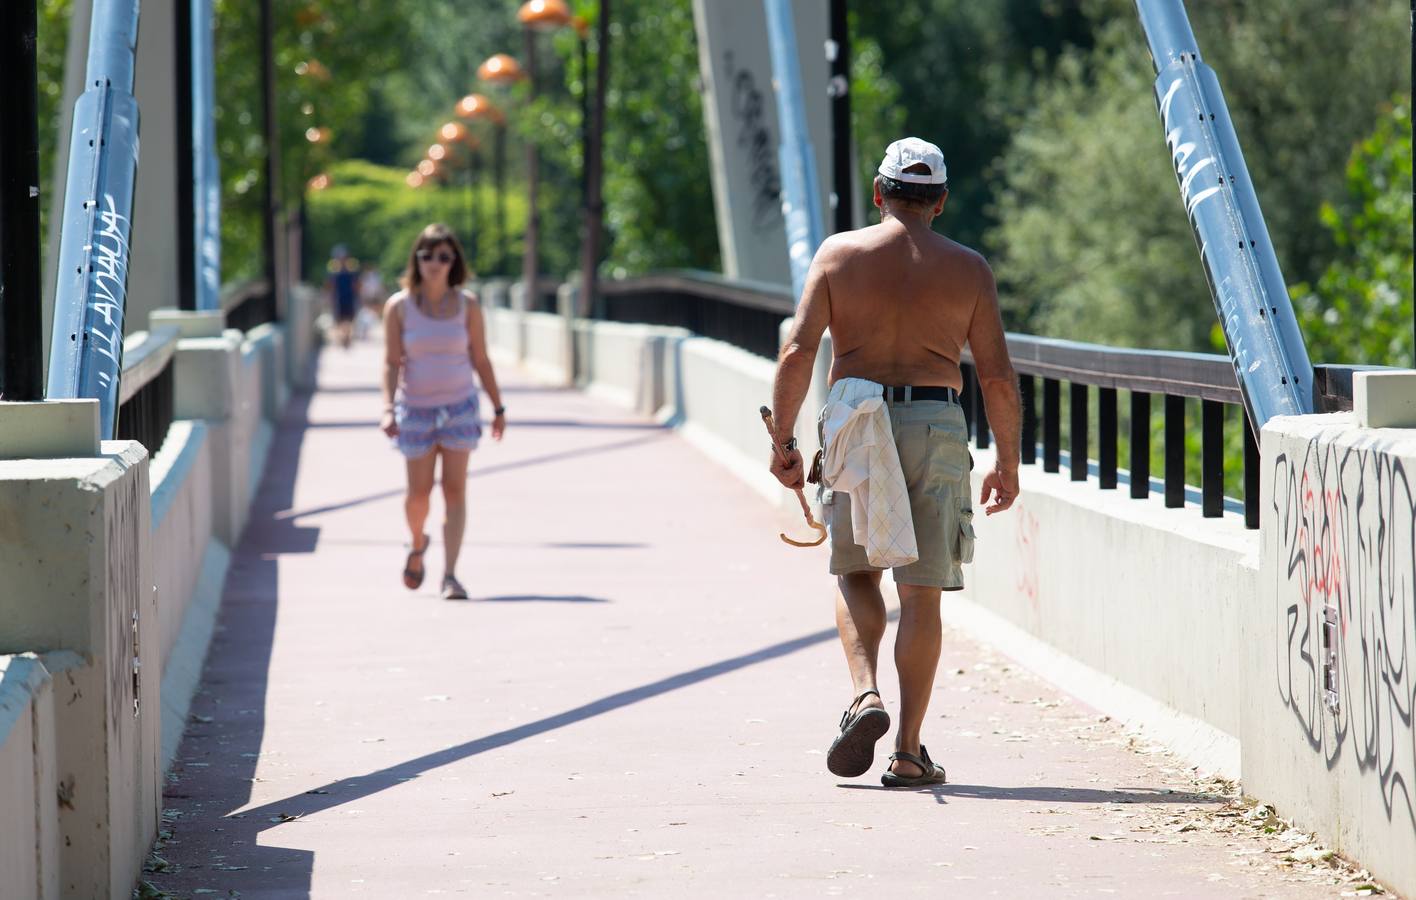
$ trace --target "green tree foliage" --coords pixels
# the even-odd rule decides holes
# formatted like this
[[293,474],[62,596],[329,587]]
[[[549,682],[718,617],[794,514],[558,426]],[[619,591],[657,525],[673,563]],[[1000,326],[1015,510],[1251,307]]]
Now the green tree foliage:
[[872,177],[886,144],[908,132],[940,144],[949,167],[951,200],[937,227],[969,245],[980,246],[994,221],[992,203],[999,186],[991,171],[994,161],[1008,147],[1018,119],[1026,112],[1036,85],[1048,81],[1058,56],[1069,47],[1090,47],[1095,25],[1082,0],[921,0],[908,3],[878,4],[853,2],[851,25],[857,79],[877,61],[880,73],[896,83],[888,95],[899,111],[870,128],[861,118],[880,115],[870,94],[853,98],[859,152],[865,173]]
[[[297,3],[275,3],[276,110],[280,137],[281,193],[290,209],[301,203],[307,180],[337,160],[352,155],[361,145],[372,86],[402,63],[410,31],[410,10],[379,0],[305,0]],[[260,273],[262,262],[262,185],[264,180],[263,99],[260,64],[259,4],[241,0],[216,0],[217,140],[223,185],[222,233],[224,280],[237,280]]]
[[[999,182],[997,222],[984,247],[994,254],[1014,327],[1059,336],[1134,346],[1208,349],[1214,314],[1168,161],[1151,97],[1152,76],[1139,23],[1129,0],[1100,0],[1087,6],[1096,22],[1112,15],[1096,32],[1094,46],[1063,51],[1055,77],[1039,84],[996,169]],[[1317,216],[1322,201],[1341,195],[1343,164],[1354,140],[1369,130],[1380,104],[1409,79],[1405,7],[1395,2],[1333,2],[1329,0],[1219,0],[1190,7],[1202,54],[1220,77],[1281,264],[1292,280],[1314,276],[1331,256],[1334,243]]]
[[[483,182],[471,198],[464,183],[431,180],[415,190],[407,187],[405,168],[381,166],[361,160],[344,160],[329,167],[330,187],[309,192],[306,214],[305,268],[317,280],[334,245],[344,243],[355,258],[376,263],[387,279],[402,272],[417,233],[430,222],[443,222],[450,227],[462,242],[475,274],[484,273],[495,264],[496,249],[488,229],[478,228],[476,242],[467,241],[469,202],[476,203],[478,220],[485,222],[491,214],[494,198],[491,186]],[[526,218],[524,196],[516,193],[506,199],[510,233],[514,236],[507,249],[519,257]]]
[[[702,103],[698,82],[698,58],[691,0],[617,0],[613,7],[604,155],[604,192],[607,238],[605,266],[616,275],[679,267],[715,269],[720,265]],[[574,176],[554,189],[553,207],[543,207],[543,222],[551,209],[563,219],[555,241],[570,252],[547,248],[548,260],[561,251],[567,268],[577,267],[579,184],[581,166],[580,101],[587,84],[580,71],[578,41],[572,32],[562,32],[554,42],[565,86],[540,104],[530,121],[549,164],[542,169]],[[597,2],[580,2],[578,8],[593,23]],[[590,66],[592,78],[599,54],[592,33]]]
[[1206,342],[1212,316],[1207,289],[1161,135],[1152,97],[1150,60],[1132,22],[1117,20],[1102,28],[1094,51],[1073,50],[1065,53],[997,168],[1003,185],[995,207],[998,221],[986,244],[999,255],[994,266],[1004,286],[1003,300],[1010,327],[1055,336],[1145,347],[1190,349]]
[[1320,215],[1337,248],[1336,257],[1313,285],[1304,282],[1293,286],[1292,293],[1311,358],[1316,362],[1413,366],[1413,290],[1411,97],[1397,97],[1383,112],[1373,133],[1356,147],[1346,168],[1347,197],[1340,203],[1324,203]]

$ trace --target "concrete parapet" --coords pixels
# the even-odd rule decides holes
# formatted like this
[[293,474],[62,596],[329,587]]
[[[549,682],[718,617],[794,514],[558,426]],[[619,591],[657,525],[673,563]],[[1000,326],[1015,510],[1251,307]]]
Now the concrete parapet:
[[[977,536],[974,563],[964,569],[969,600],[1099,673],[1144,694],[1193,720],[1189,732],[1155,735],[1205,769],[1234,777],[1239,774],[1239,739],[1245,702],[1239,686],[1240,655],[1246,651],[1238,636],[1244,608],[1252,605],[1257,588],[1258,533],[1246,530],[1239,515],[1205,520],[1198,508],[1167,509],[1161,496],[1133,500],[1126,489],[1101,491],[1095,481],[1073,483],[1067,473],[1045,473],[1039,465],[1020,468],[1021,496],[1009,511],[990,517],[976,509],[971,522]],[[973,448],[972,501],[994,463],[993,451]],[[1103,697],[1082,698],[1121,718],[1125,711],[1110,708]]]
[[510,306],[510,282],[505,279],[489,279],[480,283],[478,295],[484,307],[494,309],[504,309]]
[[1394,372],[1358,372],[1353,374],[1353,408],[1358,426],[1366,428],[1416,428],[1416,371],[1398,371]]
[[175,328],[181,338],[212,338],[221,336],[225,330],[225,313],[220,310],[181,310],[169,308],[153,310],[149,316],[149,327],[153,332],[163,328]]
[[98,456],[100,443],[99,402],[91,399],[73,399],[30,402],[0,402],[0,459],[48,459]]
[[674,345],[692,336],[686,329],[634,324],[578,320],[575,325],[577,383],[586,390],[645,415],[657,415],[668,406],[665,418],[671,418],[677,372],[672,365]]
[[1246,691],[1242,739],[1245,789],[1355,858],[1399,892],[1416,896],[1416,667],[1416,440],[1416,430],[1359,428],[1354,412],[1329,415],[1275,418],[1264,426],[1262,438],[1262,572],[1257,596],[1245,607]]
[[285,320],[282,324],[286,331],[287,370],[292,387],[302,390],[309,390],[314,386],[312,362],[322,339],[322,333],[315,325],[320,312],[320,293],[309,285],[293,285],[289,292]]
[[155,834],[160,788],[157,764],[159,715],[157,666],[149,675],[141,666],[156,661],[159,627],[150,569],[150,500],[148,458],[142,445],[127,440],[104,443],[98,458],[0,461],[0,572],[5,573],[5,590],[0,595],[0,652],[39,651],[54,678],[60,815],[64,896],[125,897],[136,880],[143,853]]
[[287,375],[288,356],[285,346],[286,332],[282,327],[272,323],[267,323],[250,330],[245,337],[246,346],[253,347],[260,357],[261,377],[261,417],[273,422],[278,418],[289,398],[289,379]]
[[525,312],[521,316],[522,354],[520,358],[523,365],[538,377],[550,382],[559,384],[567,382],[565,352],[566,341],[565,326],[561,316],[548,313]]
[[6,823],[0,834],[0,896],[47,899],[60,897],[60,846],[58,786],[55,773],[56,743],[52,681],[48,671],[33,653],[0,657],[0,809],[5,810]]

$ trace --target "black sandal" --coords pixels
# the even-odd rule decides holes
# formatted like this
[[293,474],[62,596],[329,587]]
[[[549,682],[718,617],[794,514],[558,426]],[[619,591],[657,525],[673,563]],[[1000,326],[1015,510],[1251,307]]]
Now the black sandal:
[[407,557],[402,575],[404,585],[410,590],[416,590],[423,582],[426,571],[425,567],[415,571],[411,567],[412,562],[417,558],[421,558],[431,544],[429,536],[425,533],[423,537],[423,545],[421,549],[411,550]]
[[888,771],[881,776],[881,783],[887,787],[917,787],[947,783],[946,771],[931,760],[925,747],[921,743],[919,755],[898,751],[890,755],[890,761],[905,761],[918,767],[923,774],[916,776],[902,776]]
[[873,762],[874,747],[877,740],[889,730],[891,721],[887,712],[881,708],[868,708],[853,714],[863,699],[871,695],[880,697],[878,690],[870,689],[858,695],[842,716],[840,724],[840,733],[832,744],[827,755],[828,771],[840,777],[858,777],[869,770]]

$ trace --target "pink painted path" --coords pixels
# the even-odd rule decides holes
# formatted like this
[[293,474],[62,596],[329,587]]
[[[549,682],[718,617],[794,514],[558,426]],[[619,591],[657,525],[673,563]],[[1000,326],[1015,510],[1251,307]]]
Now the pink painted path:
[[[887,791],[878,786],[884,755],[870,775],[844,783],[825,772],[824,755],[850,691],[834,630],[824,550],[792,550],[775,535],[798,526],[676,435],[601,402],[505,371],[510,427],[504,444],[485,443],[472,458],[470,523],[460,573],[475,599],[448,603],[435,596],[442,551],[434,544],[423,590],[403,589],[402,461],[376,430],[378,352],[367,344],[324,354],[318,392],[291,402],[226,585],[222,617],[165,800],[168,835],[147,878],[176,897],[604,897],[1037,896],[1320,897],[1351,889],[1325,866],[1283,862],[1297,836],[1261,835],[1262,818],[1232,802],[1223,784],[1198,781],[1165,754],[1136,752],[1120,729],[985,648],[949,632],[925,741],[956,783],[930,791]],[[887,649],[883,684],[894,679]]]

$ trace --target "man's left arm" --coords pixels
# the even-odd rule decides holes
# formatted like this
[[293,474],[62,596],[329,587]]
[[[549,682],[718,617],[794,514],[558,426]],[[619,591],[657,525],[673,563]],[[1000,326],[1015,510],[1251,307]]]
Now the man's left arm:
[[[791,330],[780,353],[772,389],[772,410],[776,432],[774,439],[780,447],[793,438],[796,419],[811,382],[816,357],[822,337],[830,321],[830,295],[825,263],[829,257],[828,247],[824,244],[817,254],[809,270]],[[805,486],[805,474],[801,453],[794,449],[785,454],[786,464],[774,451],[770,465],[771,472],[788,488],[799,489]]]

